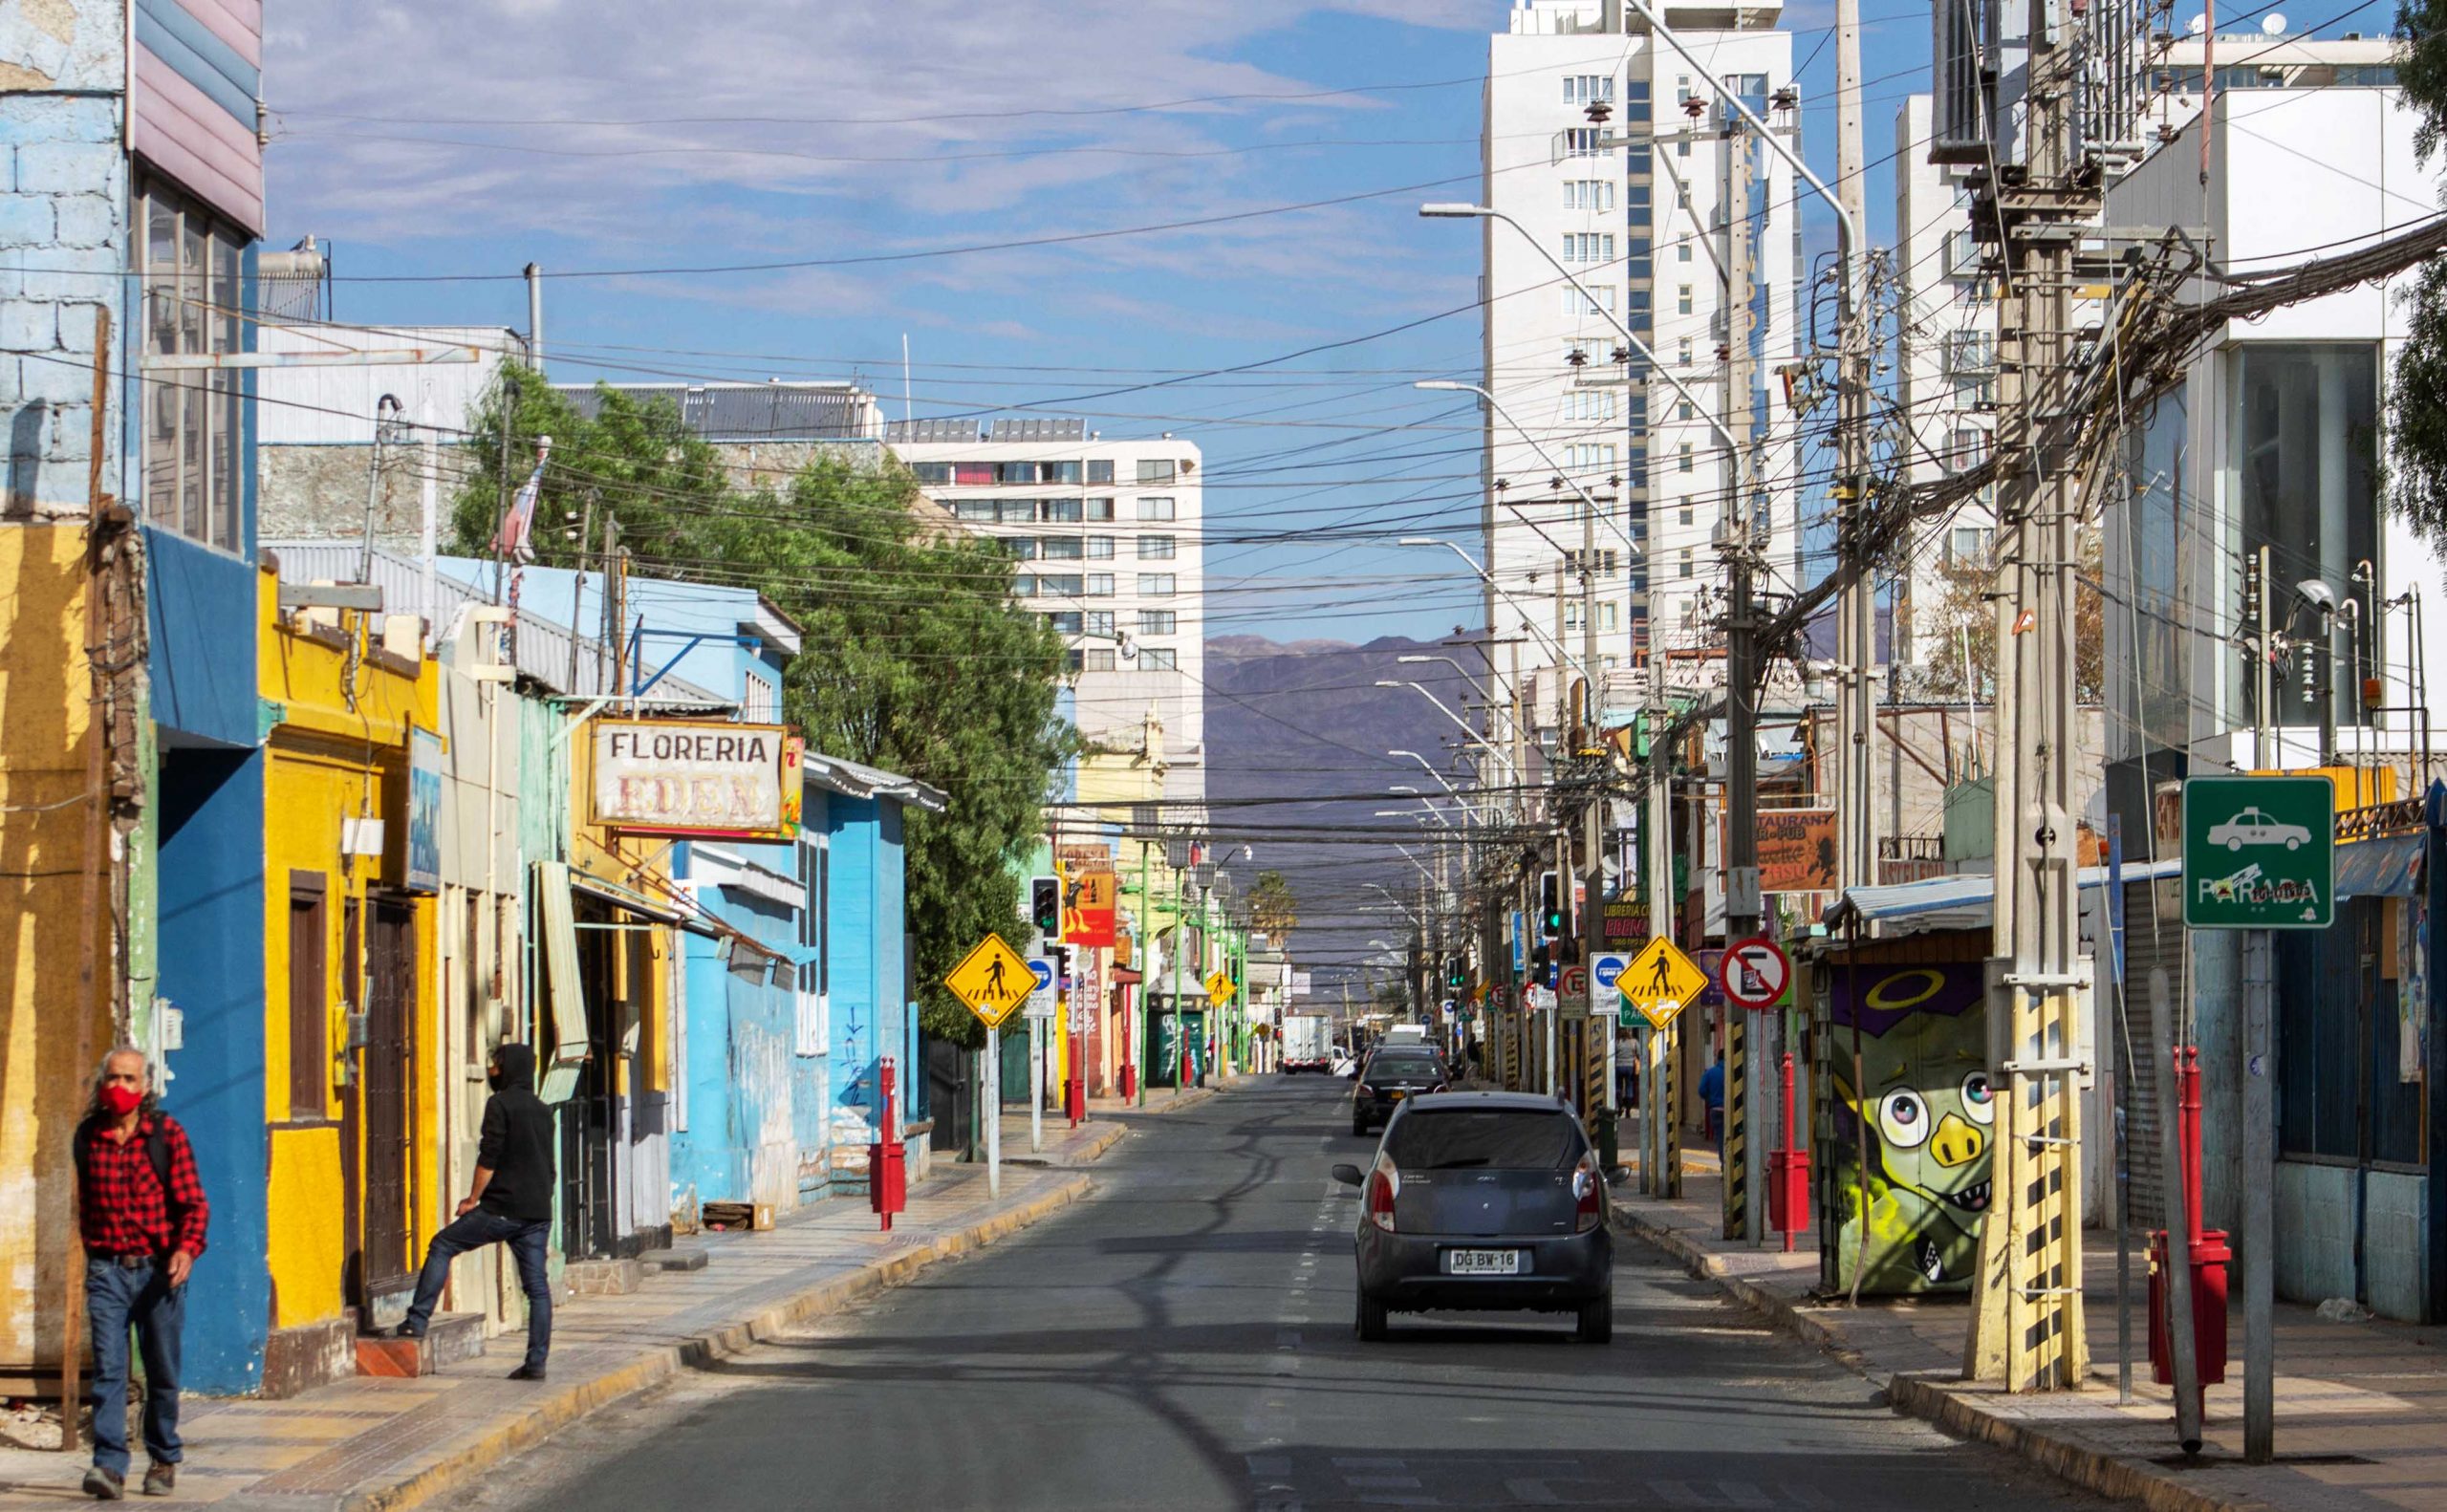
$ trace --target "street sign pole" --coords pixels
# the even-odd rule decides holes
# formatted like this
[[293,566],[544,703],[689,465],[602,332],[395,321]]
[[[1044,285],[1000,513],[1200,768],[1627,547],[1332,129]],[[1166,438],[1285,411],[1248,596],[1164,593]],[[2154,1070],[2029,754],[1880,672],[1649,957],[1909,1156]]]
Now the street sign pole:
[[2273,1112],[2273,933],[2261,928],[2246,933],[2243,953],[2243,1132],[2244,1443],[2245,1462],[2264,1465],[2273,1459],[2273,1190],[2275,1179]]
[[1027,1017],[1029,1064],[1029,1143],[1031,1154],[1042,1152],[1042,1109],[1045,1082],[1044,1019],[1032,1013]]
[[999,1198],[1000,1186],[1001,1123],[1002,1115],[1000,1029],[989,1027],[986,1034],[986,1098],[985,1120],[987,1177],[989,1198]]

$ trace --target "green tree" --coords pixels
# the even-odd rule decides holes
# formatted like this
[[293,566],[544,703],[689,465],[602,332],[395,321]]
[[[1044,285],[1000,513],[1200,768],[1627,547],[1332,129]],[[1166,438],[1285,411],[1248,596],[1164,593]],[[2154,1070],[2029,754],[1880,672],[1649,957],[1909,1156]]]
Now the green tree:
[[1247,900],[1254,928],[1278,949],[1283,947],[1289,933],[1298,926],[1298,901],[1292,889],[1281,871],[1269,869],[1260,872],[1252,884]]
[[[2447,550],[2447,260],[2425,260],[2406,298],[2410,308],[2410,340],[2397,344],[2389,395],[2388,490],[2392,507],[2436,545]],[[2398,34],[2406,43],[2395,67],[2404,105],[2416,114],[2416,156],[2426,166],[2447,141],[2447,0],[2399,0]]]
[[912,478],[899,465],[859,466],[831,455],[806,467],[780,492],[734,488],[718,451],[687,430],[675,408],[603,389],[591,418],[531,372],[512,366],[471,419],[463,481],[452,512],[460,551],[487,551],[503,504],[532,470],[536,437],[553,438],[531,536],[539,562],[575,565],[574,517],[615,518],[639,572],[756,589],[804,627],[803,650],[785,673],[784,712],[816,750],[916,776],[947,793],[944,812],[906,814],[907,907],[922,1022],[929,1032],[967,1045],[983,1038],[973,1017],[939,983],[963,954],[991,930],[1023,949],[1016,866],[1038,835],[1052,771],[1075,753],[1075,735],[1054,716],[1065,647],[1045,623],[1011,601],[1012,560],[990,543],[925,522]]

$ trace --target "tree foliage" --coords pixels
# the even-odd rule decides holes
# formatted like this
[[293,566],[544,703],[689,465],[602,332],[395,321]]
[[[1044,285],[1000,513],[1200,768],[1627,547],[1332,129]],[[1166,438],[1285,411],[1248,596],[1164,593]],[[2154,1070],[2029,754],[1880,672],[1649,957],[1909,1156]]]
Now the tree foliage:
[[1252,884],[1247,899],[1255,931],[1265,935],[1274,946],[1281,949],[1290,932],[1298,926],[1298,900],[1293,891],[1281,871],[1268,869],[1260,872]]
[[[1065,647],[1040,617],[1016,608],[1010,596],[1012,560],[987,541],[922,522],[912,478],[896,464],[866,468],[829,455],[806,466],[781,491],[734,487],[718,450],[687,430],[674,407],[602,389],[597,415],[587,417],[530,371],[512,367],[471,421],[466,472],[453,509],[460,550],[487,551],[504,499],[532,469],[534,436],[554,442],[531,532],[539,562],[574,567],[579,543],[564,534],[592,502],[596,521],[613,517],[640,574],[756,589],[804,628],[803,649],[785,673],[784,712],[815,750],[918,777],[949,795],[942,813],[906,812],[907,907],[922,1021],[930,1033],[972,1045],[983,1035],[971,1015],[940,985],[942,976],[988,931],[1023,949],[1016,867],[1038,833],[1051,772],[1074,753],[1074,735],[1054,717]],[[504,410],[509,414],[509,478],[501,474]]]
[[[1924,649],[1912,672],[1914,695],[1946,701],[1993,698],[1995,692],[1997,635],[1994,603],[1995,569],[1983,562],[1948,560],[1937,568],[1938,591],[1932,603],[1914,606],[1914,638]],[[2084,530],[2079,547],[2081,566],[2075,588],[2076,698],[2083,703],[2097,703],[2105,698],[2105,601],[2098,585],[2102,569],[2102,544],[2095,530]]]
[[[2386,474],[2391,506],[2435,544],[2447,551],[2447,262],[2426,262],[2404,297],[2410,306],[2410,339],[2397,344],[2388,398],[2389,453]],[[2395,65],[2404,106],[2416,114],[2415,148],[2426,166],[2447,141],[2447,0],[2399,0],[2398,33],[2406,44]]]

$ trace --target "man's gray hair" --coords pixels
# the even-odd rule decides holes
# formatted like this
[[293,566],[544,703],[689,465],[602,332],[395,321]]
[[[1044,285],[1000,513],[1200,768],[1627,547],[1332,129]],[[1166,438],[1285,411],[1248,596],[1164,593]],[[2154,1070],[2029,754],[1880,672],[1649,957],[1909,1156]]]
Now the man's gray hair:
[[106,1051],[96,1066],[90,1090],[87,1116],[94,1118],[107,1118],[100,1096],[114,1060],[123,1055],[135,1055],[143,1065],[144,1089],[139,1116],[150,1114],[159,1108],[159,1093],[153,1086],[151,1057],[140,1048],[122,1043]]

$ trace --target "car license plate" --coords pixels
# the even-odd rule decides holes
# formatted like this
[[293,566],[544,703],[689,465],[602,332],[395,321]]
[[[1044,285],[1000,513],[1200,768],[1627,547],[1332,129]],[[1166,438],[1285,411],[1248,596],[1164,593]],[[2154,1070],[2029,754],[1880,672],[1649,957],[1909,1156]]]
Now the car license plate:
[[1405,1093],[1402,1090],[1397,1089],[1391,1091],[1390,1096],[1390,1100],[1398,1102],[1404,1098]]
[[1445,1252],[1447,1274],[1460,1275],[1511,1275],[1520,1273],[1523,1251],[1515,1249],[1454,1249]]

